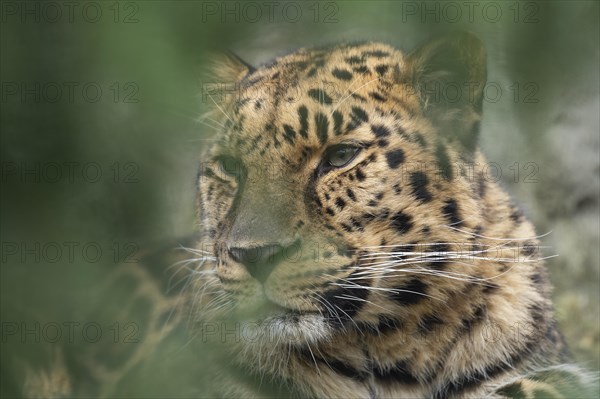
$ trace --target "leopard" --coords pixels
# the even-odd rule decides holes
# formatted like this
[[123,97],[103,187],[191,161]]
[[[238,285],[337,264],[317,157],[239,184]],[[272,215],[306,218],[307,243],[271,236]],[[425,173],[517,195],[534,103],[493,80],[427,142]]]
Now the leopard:
[[482,117],[487,69],[484,43],[472,33],[458,32],[432,39],[408,54],[379,42],[354,43],[298,50],[255,68],[234,54],[217,63],[214,81],[224,84],[206,95],[214,105],[206,120],[218,126],[214,144],[206,153],[198,175],[197,218],[202,238],[196,248],[214,259],[202,273],[224,295],[218,303],[227,310],[229,320],[253,326],[252,333],[227,343],[243,380],[224,380],[226,397],[268,397],[268,386],[283,387],[301,397],[385,398],[390,397],[448,398],[453,397],[566,397],[575,395],[584,375],[570,360],[570,354],[553,315],[552,288],[535,228],[499,183],[486,177],[486,160],[477,143]]
[[[478,145],[484,106],[484,89],[487,79],[485,44],[471,32],[454,32],[430,39],[408,53],[381,42],[346,43],[294,50],[256,67],[232,53],[217,57],[202,95],[210,109],[198,120],[212,129],[210,145],[203,149],[196,179],[195,214],[196,233],[182,246],[173,276],[185,283],[176,297],[167,295],[159,280],[166,278],[142,264],[121,271],[145,283],[133,293],[151,293],[157,311],[152,313],[154,330],[159,331],[161,314],[168,314],[170,334],[178,323],[186,326],[205,349],[196,355],[192,397],[251,398],[547,398],[594,397],[598,382],[573,360],[554,316],[551,285],[539,234],[499,181],[489,178],[486,159]],[[122,379],[165,335],[153,334],[152,343],[136,349],[120,372],[98,372],[110,387],[125,383]],[[27,387],[47,388],[54,379],[61,382],[60,398],[80,394],[57,365],[53,372],[31,377]],[[95,391],[95,395],[109,397],[117,392],[108,388]],[[166,260],[159,260],[153,268],[163,271]]]

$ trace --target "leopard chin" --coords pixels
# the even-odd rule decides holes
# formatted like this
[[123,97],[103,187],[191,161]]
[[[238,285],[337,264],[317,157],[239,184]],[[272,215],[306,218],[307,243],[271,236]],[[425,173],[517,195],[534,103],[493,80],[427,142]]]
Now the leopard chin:
[[325,318],[317,314],[301,314],[285,315],[279,315],[269,316],[261,320],[241,322],[236,325],[237,335],[240,339],[235,342],[231,342],[231,349],[245,353],[245,357],[268,353],[275,351],[286,351],[321,345],[333,339],[333,331]]
[[265,294],[261,294],[258,299],[245,299],[229,316],[229,322],[234,324],[235,329],[239,331],[238,337],[247,345],[272,346],[279,344],[290,345],[303,345],[323,342],[331,338],[333,334],[330,318],[321,311],[298,310],[283,306],[268,298]]
[[331,338],[332,334],[332,330],[327,321],[326,317],[318,313],[312,313],[308,312],[304,313],[289,311],[285,313],[267,317],[259,322],[261,338],[265,338],[275,344],[279,343],[289,345],[297,344],[298,346],[316,343],[321,343]]

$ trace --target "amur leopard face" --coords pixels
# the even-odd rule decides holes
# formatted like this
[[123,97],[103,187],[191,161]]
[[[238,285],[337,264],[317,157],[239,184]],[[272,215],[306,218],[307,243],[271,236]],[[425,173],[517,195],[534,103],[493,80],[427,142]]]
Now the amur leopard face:
[[[468,35],[459,37],[460,51],[439,42],[407,55],[385,44],[370,43],[312,50],[300,50],[254,70],[234,59],[221,67],[227,74],[227,94],[216,99],[208,94],[216,106],[214,122],[222,126],[201,167],[199,177],[199,222],[204,234],[200,245],[216,259],[214,270],[231,318],[257,322],[271,334],[319,341],[340,330],[361,326],[382,329],[399,321],[420,323],[417,314],[435,318],[442,303],[445,307],[470,288],[475,299],[482,291],[495,289],[496,283],[474,285],[462,278],[448,279],[448,275],[472,277],[482,281],[503,272],[500,265],[483,267],[477,256],[467,261],[451,261],[464,251],[479,253],[485,219],[481,209],[487,187],[475,168],[469,177],[465,166],[481,159],[473,144],[477,133],[485,71],[483,51],[478,40]],[[474,299],[466,306],[457,306],[443,317],[456,321],[482,316],[485,301]],[[448,101],[439,95],[441,88],[466,82],[471,90],[458,101]],[[458,57],[459,68],[450,62],[451,69],[442,69],[448,55]]]

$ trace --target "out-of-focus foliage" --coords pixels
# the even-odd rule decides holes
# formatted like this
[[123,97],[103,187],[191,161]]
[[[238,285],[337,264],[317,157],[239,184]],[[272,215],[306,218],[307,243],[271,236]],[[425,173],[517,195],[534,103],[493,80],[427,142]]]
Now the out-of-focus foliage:
[[[561,255],[548,261],[556,288],[555,300],[559,322],[578,360],[597,370],[599,366],[599,151],[598,122],[599,19],[598,2],[479,2],[471,9],[456,1],[453,9],[441,2],[352,1],[344,2],[280,2],[273,10],[258,1],[256,11],[243,2],[155,1],[76,3],[72,11],[58,1],[59,18],[42,2],[5,2],[1,3],[0,53],[1,103],[1,234],[2,246],[1,291],[2,351],[0,361],[1,395],[18,395],[24,382],[16,366],[45,359],[53,346],[64,347],[68,356],[76,356],[79,345],[88,345],[77,336],[71,345],[64,336],[55,344],[43,336],[9,334],[9,323],[17,328],[53,324],[98,322],[107,336],[124,304],[114,300],[127,294],[93,288],[122,260],[149,245],[190,234],[194,225],[193,196],[197,157],[212,129],[196,121],[209,104],[202,94],[203,72],[214,54],[230,48],[254,64],[295,48],[351,40],[382,40],[408,50],[432,34],[460,29],[476,32],[487,44],[490,90],[484,109],[482,145],[489,159],[502,167],[502,181],[537,225],[539,233],[553,232],[543,239],[547,254]],[[162,371],[149,379],[141,377],[119,391],[126,395],[186,384],[177,369],[155,367]],[[200,373],[210,365],[200,352],[181,364]],[[187,336],[176,347],[163,349],[159,355],[177,359],[186,346]],[[502,89],[499,99],[493,90]]]

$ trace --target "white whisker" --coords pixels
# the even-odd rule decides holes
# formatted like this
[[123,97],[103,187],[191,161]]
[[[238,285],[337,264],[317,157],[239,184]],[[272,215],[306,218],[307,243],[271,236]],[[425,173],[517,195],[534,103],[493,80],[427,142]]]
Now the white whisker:
[[233,121],[227,114],[215,101],[212,96],[208,93],[207,93],[209,97],[211,100],[215,105],[227,118],[232,124],[234,123]]
[[347,96],[342,99],[332,111],[329,115],[329,117],[331,117],[338,107],[350,97],[363,87],[375,81],[376,81],[380,80],[379,76],[378,78],[371,80],[368,82],[359,87],[354,91]]
[[540,239],[549,235],[553,232],[549,231],[546,233],[541,235],[530,237],[515,238],[511,238],[491,237],[479,234],[474,233],[464,230],[456,228],[446,225],[444,227],[469,235],[486,239],[500,241],[517,241],[536,240]]

